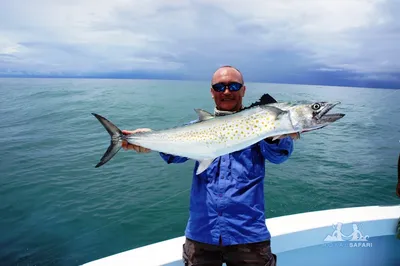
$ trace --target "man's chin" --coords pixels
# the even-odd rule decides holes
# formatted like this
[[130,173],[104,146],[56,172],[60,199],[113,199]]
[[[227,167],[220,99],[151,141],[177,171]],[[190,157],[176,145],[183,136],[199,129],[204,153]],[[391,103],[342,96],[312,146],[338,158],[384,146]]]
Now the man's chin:
[[234,101],[222,101],[220,104],[219,108],[217,109],[220,109],[222,111],[230,111],[234,110],[236,106],[236,102]]

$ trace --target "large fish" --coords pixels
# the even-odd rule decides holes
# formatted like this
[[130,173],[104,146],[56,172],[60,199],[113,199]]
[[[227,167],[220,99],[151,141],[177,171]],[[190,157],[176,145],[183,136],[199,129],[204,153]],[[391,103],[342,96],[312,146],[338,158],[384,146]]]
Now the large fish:
[[268,104],[257,103],[236,113],[224,116],[215,116],[201,109],[195,109],[198,115],[198,120],[193,123],[179,127],[156,131],[142,132],[125,136],[119,128],[105,118],[97,114],[93,114],[107,130],[111,137],[111,143],[96,167],[99,167],[109,161],[120,149],[123,141],[156,151],[188,158],[199,161],[199,165],[196,175],[207,169],[214,159],[222,155],[243,149],[264,139],[272,136],[274,140],[280,136],[295,133],[300,134],[304,132],[320,129],[342,118],[345,114],[327,114],[331,109],[339,103],[318,102],[306,104],[294,104],[273,102]]

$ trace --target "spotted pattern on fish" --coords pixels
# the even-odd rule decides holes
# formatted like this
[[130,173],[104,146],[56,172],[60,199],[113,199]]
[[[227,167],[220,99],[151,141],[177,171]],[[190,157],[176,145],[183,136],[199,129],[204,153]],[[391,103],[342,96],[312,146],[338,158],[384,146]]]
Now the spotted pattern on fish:
[[[260,135],[267,131],[273,130],[280,125],[279,121],[275,122],[273,113],[266,112],[262,113],[257,113],[250,116],[241,118],[236,120],[229,120],[211,128],[202,128],[179,132],[171,136],[168,136],[169,140],[175,142],[205,142],[209,144],[215,143],[219,144],[226,143],[233,140],[240,141],[255,135]],[[163,137],[162,134],[156,137]]]

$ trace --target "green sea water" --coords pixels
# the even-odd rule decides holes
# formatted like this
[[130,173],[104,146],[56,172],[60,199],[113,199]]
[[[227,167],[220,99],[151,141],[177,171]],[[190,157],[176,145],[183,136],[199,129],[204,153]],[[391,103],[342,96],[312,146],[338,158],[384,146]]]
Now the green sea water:
[[[177,165],[167,165],[156,152],[144,154],[121,150],[113,159],[101,168],[93,168],[109,145],[109,135],[91,113],[98,113],[108,118],[123,130],[147,127],[155,130],[179,125],[197,118],[193,108],[200,108],[212,111],[214,106],[209,90],[209,82],[144,80],[68,79],[0,79],[0,145],[1,149],[0,172],[0,265],[75,265],[155,242],[183,235],[188,217],[189,194],[192,178],[193,160]],[[397,178],[397,161],[400,150],[400,90],[275,84],[248,83],[244,103],[248,105],[257,100],[264,93],[269,93],[279,101],[342,101],[335,111],[346,113],[344,118],[332,125],[318,131],[306,133],[296,142],[293,156],[283,164],[275,165],[267,162],[265,188],[266,213],[268,218],[303,212],[346,207],[400,204],[395,194]]]

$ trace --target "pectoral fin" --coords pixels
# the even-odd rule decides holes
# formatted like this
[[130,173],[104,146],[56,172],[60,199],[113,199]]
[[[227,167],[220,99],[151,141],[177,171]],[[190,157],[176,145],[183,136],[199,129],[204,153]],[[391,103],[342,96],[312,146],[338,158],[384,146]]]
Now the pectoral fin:
[[195,110],[198,115],[198,117],[199,121],[203,121],[211,119],[215,118],[214,117],[212,114],[202,109],[195,109]]
[[207,159],[199,161],[199,165],[197,170],[196,173],[198,175],[200,174],[208,168],[214,160],[215,158],[211,159]]

